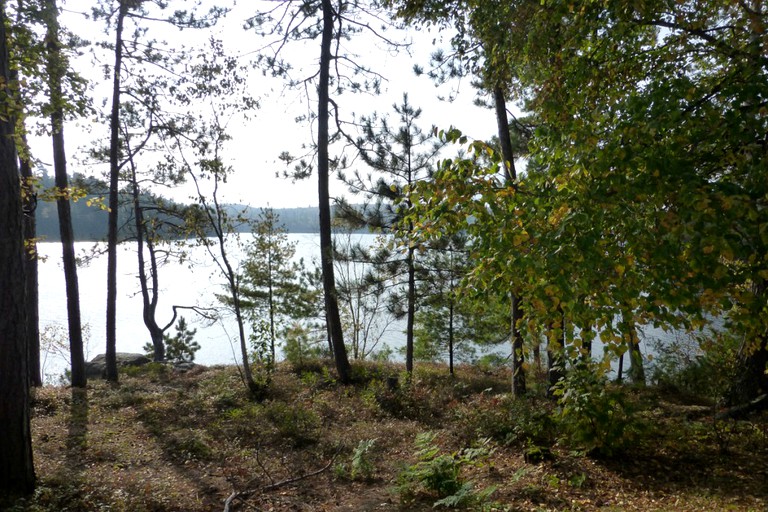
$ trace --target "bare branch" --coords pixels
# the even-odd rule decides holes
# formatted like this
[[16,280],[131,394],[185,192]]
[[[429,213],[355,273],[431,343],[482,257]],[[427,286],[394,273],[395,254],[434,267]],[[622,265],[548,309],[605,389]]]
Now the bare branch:
[[224,512],[230,512],[232,503],[236,500],[245,500],[254,495],[255,494],[273,491],[286,486],[318,475],[329,469],[332,465],[336,458],[336,454],[324,467],[323,467],[315,471],[302,475],[284,480],[256,489],[234,492],[225,500],[224,508]]

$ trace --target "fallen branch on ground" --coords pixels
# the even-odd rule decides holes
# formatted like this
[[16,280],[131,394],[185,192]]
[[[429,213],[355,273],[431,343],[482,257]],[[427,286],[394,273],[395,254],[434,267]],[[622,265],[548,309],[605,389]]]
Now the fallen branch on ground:
[[258,493],[262,493],[272,491],[291,484],[317,475],[322,473],[331,467],[336,457],[335,456],[323,467],[315,471],[296,477],[291,478],[270,484],[261,488],[242,491],[235,491],[225,500],[223,512],[230,512],[230,508],[233,502],[238,499],[245,500]]
[[763,394],[750,402],[732,407],[720,412],[714,418],[718,420],[727,419],[740,419],[744,418],[753,412],[759,411],[768,408],[768,394]]

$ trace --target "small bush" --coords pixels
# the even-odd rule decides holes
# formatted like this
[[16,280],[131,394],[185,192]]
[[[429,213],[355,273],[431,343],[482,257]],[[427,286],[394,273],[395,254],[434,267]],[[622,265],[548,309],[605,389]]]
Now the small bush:
[[549,402],[530,397],[518,398],[508,394],[499,396],[483,393],[462,404],[455,412],[457,424],[467,440],[487,437],[505,445],[524,446],[530,445],[543,446],[551,446],[555,441],[557,426],[552,417],[552,408]]
[[341,478],[348,478],[352,480],[363,481],[372,481],[375,474],[375,466],[372,459],[376,444],[376,439],[369,439],[365,440],[361,440],[352,452],[351,458],[349,463],[338,464],[334,469],[337,476]]
[[317,442],[317,430],[320,425],[320,420],[317,414],[310,410],[304,408],[299,404],[286,404],[282,402],[271,402],[265,405],[265,415],[272,423],[276,428],[281,438],[290,440],[295,447],[305,446]]
[[294,368],[299,373],[306,370],[305,365],[321,359],[332,357],[326,344],[321,343],[317,337],[313,337],[310,329],[298,323],[294,323],[285,330],[284,334],[285,340],[283,350],[285,358]]
[[710,333],[708,337],[689,334],[676,336],[674,342],[662,343],[659,339],[651,343],[656,354],[651,366],[651,382],[664,389],[674,391],[688,396],[702,398],[712,403],[721,398],[732,382],[739,344],[738,340],[726,333]]
[[[198,330],[189,328],[184,317],[180,317],[175,328],[177,333],[173,336],[167,335],[163,335],[163,341],[165,345],[165,355],[166,361],[175,362],[190,362],[194,361],[196,352],[200,350],[200,345],[193,339]],[[151,343],[147,343],[143,348],[147,355],[151,357],[154,355],[154,348]]]
[[478,505],[487,500],[493,489],[475,492],[473,483],[463,480],[461,473],[464,467],[481,465],[491,453],[484,445],[448,454],[442,452],[435,442],[436,435],[430,431],[417,435],[415,443],[417,462],[402,469],[397,477],[398,491],[404,504],[412,502],[421,495],[426,494],[437,499],[432,505],[436,507],[443,506],[450,508]]
[[212,454],[212,450],[209,444],[200,434],[193,432],[176,432],[169,435],[168,440],[168,446],[173,451],[174,455],[184,460],[206,460],[210,458]]
[[555,395],[559,396],[557,416],[565,441],[573,447],[597,456],[611,456],[628,448],[638,437],[643,425],[637,417],[622,390],[609,384],[604,374],[592,364],[580,364],[568,372],[565,378],[555,386]]
[[[373,381],[364,394],[364,396],[373,394],[374,399],[380,410],[396,418],[405,418],[430,425],[437,424],[446,412],[449,401],[439,395],[440,390],[428,387],[415,383],[401,385],[394,389],[379,381]],[[401,383],[406,379],[400,379]]]

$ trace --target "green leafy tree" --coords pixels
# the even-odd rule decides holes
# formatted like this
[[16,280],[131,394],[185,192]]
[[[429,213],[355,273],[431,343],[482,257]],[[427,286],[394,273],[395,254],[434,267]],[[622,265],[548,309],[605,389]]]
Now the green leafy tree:
[[[428,26],[435,25],[441,30],[450,27],[453,33],[450,39],[451,51],[447,53],[441,49],[433,53],[429,75],[437,84],[443,84],[452,79],[468,76],[472,77],[472,85],[480,92],[476,103],[485,105],[489,102],[483,96],[490,96],[496,119],[497,131],[494,147],[498,151],[496,171],[503,177],[499,184],[513,189],[517,188],[519,178],[515,160],[526,153],[523,134],[523,124],[516,120],[512,125],[509,120],[508,101],[516,81],[514,60],[504,53],[510,44],[522,44],[513,37],[521,31],[520,27],[510,30],[510,22],[504,15],[510,3],[494,1],[479,1],[467,3],[438,1],[387,0],[387,4],[396,7],[399,15],[410,22],[417,21]],[[513,372],[512,393],[522,395],[526,390],[523,341],[520,325],[523,319],[520,279],[513,279],[506,284],[510,305],[510,334]],[[529,6],[523,3],[515,6],[523,10]],[[420,75],[424,69],[419,66],[414,70]]]
[[[315,84],[317,93],[317,108],[310,109],[317,128],[315,143],[311,150],[315,165],[304,159],[299,159],[293,174],[293,178],[305,178],[317,171],[320,244],[320,263],[329,336],[340,381],[350,383],[351,373],[340,315],[334,273],[329,180],[332,172],[344,165],[345,159],[341,156],[331,157],[331,144],[343,137],[339,100],[344,91],[378,93],[382,77],[344,51],[344,46],[339,43],[361,32],[366,32],[392,46],[392,42],[382,38],[381,31],[387,26],[377,4],[358,1],[348,2],[334,2],[330,0],[311,0],[300,3],[286,2],[277,8],[256,14],[249,22],[261,35],[271,39],[259,60],[274,75],[288,78],[290,85],[308,90],[309,84]],[[290,41],[317,41],[321,44],[318,69],[302,79],[292,78],[292,65],[284,59],[283,50]],[[288,163],[296,162],[297,158],[285,153],[280,157]],[[335,130],[331,129],[331,119],[335,121]]]
[[[479,166],[471,159],[449,162],[438,179],[444,201],[440,208],[462,203],[462,211],[451,210],[452,222],[470,215],[475,223],[473,230],[487,254],[482,268],[475,273],[479,281],[515,276],[527,305],[526,316],[530,323],[590,326],[608,345],[619,346],[628,340],[615,320],[626,307],[643,323],[693,328],[726,313],[734,329],[744,334],[743,366],[729,400],[740,403],[766,390],[766,278],[765,193],[765,132],[766,60],[761,49],[762,14],[744,3],[697,2],[695,9],[686,3],[651,2],[640,5],[546,2],[542,4],[479,2],[459,11],[469,17],[471,8],[492,8],[507,40],[485,48],[487,59],[509,63],[513,90],[536,121],[527,171],[513,192],[501,192],[497,175],[503,165]],[[488,155],[492,148],[474,143],[475,154]],[[584,341],[576,338],[564,350],[574,353]]]
[[[211,8],[207,17],[198,18],[194,10],[177,10],[170,14],[166,12],[169,3],[158,0],[139,1],[123,0],[102,0],[93,10],[94,17],[107,20],[109,34],[114,30],[114,44],[110,47],[114,52],[114,64],[112,70],[112,93],[111,98],[109,158],[109,207],[107,249],[108,256],[107,282],[106,359],[108,380],[117,381],[116,346],[117,262],[119,191],[121,156],[126,149],[124,143],[125,133],[120,134],[125,113],[123,92],[128,91],[127,97],[133,97],[141,104],[142,79],[140,69],[132,68],[131,62],[158,64],[158,56],[163,53],[156,50],[154,41],[144,41],[147,29],[146,23],[159,21],[180,28],[196,28],[210,26],[225,11],[218,7]],[[123,81],[129,77],[138,78],[137,88],[132,89]],[[157,330],[150,324],[149,327],[160,353]],[[133,30],[126,35],[126,22],[134,21]],[[146,303],[147,294],[144,288],[143,295]],[[132,55],[131,47],[137,54]],[[154,94],[149,95],[154,102]],[[129,40],[134,44],[128,45]]]
[[[66,289],[68,317],[70,322],[73,384],[81,387],[85,385],[76,266],[72,245],[74,237],[70,212],[72,201],[78,199],[78,192],[67,184],[63,131],[63,119],[86,115],[89,110],[89,100],[86,94],[84,81],[69,65],[69,57],[82,45],[78,38],[59,27],[56,1],[36,0],[28,2],[17,2],[12,8],[12,20],[9,24],[13,79],[22,85],[18,89],[20,110],[17,125],[20,168],[23,181],[22,195],[24,202],[25,235],[27,247],[27,292],[30,377],[33,385],[40,385],[38,289],[36,242],[37,238],[36,213],[38,200],[57,202],[57,237],[62,240],[63,261]],[[40,190],[38,179],[33,172],[33,167],[39,164],[27,143],[27,130],[52,134],[53,158],[56,180],[48,190]]]
[[409,103],[407,94],[403,94],[402,104],[392,105],[400,124],[395,128],[391,128],[387,118],[380,118],[376,115],[362,119],[362,136],[356,140],[355,145],[361,159],[372,171],[367,176],[357,172],[350,176],[340,173],[339,178],[346,183],[353,194],[364,196],[366,201],[362,208],[340,201],[339,215],[356,225],[363,225],[374,231],[394,235],[403,249],[394,251],[384,248],[367,261],[374,263],[374,275],[378,273],[377,279],[395,281],[389,286],[405,288],[404,296],[394,301],[405,303],[406,335],[406,368],[409,373],[413,371],[414,323],[417,306],[416,281],[416,245],[411,242],[414,225],[413,220],[407,218],[407,214],[412,208],[409,192],[417,182],[429,178],[434,161],[443,145],[416,125],[422,111]]
[[418,294],[422,299],[416,318],[416,330],[415,351],[416,359],[439,360],[447,355],[450,375],[454,375],[455,360],[472,360],[476,348],[497,344],[508,339],[502,334],[506,331],[509,320],[505,301],[494,300],[494,296],[486,295],[479,297],[462,287],[471,268],[470,249],[465,236],[457,235],[446,237],[430,245],[423,253],[418,274]]
[[[190,362],[194,361],[196,352],[200,350],[200,346],[194,339],[198,329],[189,329],[188,325],[184,317],[180,316],[176,325],[176,334],[172,336],[168,334],[164,335],[165,353],[165,360],[173,362]],[[155,344],[149,343],[144,346],[145,353],[151,354],[155,354]]]
[[[285,230],[279,223],[279,216],[272,208],[263,208],[252,226],[253,239],[246,248],[247,258],[241,263],[241,289],[242,305],[254,326],[253,330],[258,342],[266,342],[272,365],[276,360],[276,348],[278,337],[287,327],[298,321],[318,319],[318,301],[317,290],[308,281],[310,277],[302,260],[295,262],[296,242],[290,242]],[[256,328],[263,322],[264,329]]]

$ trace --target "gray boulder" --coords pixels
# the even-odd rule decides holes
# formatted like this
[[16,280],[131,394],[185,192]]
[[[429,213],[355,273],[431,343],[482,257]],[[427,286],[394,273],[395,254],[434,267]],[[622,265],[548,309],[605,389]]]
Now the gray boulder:
[[[89,362],[86,362],[86,372],[87,378],[106,378],[106,354],[99,354]],[[142,366],[152,361],[144,355],[136,353],[126,353],[118,352],[116,355],[117,367],[138,366]]]

